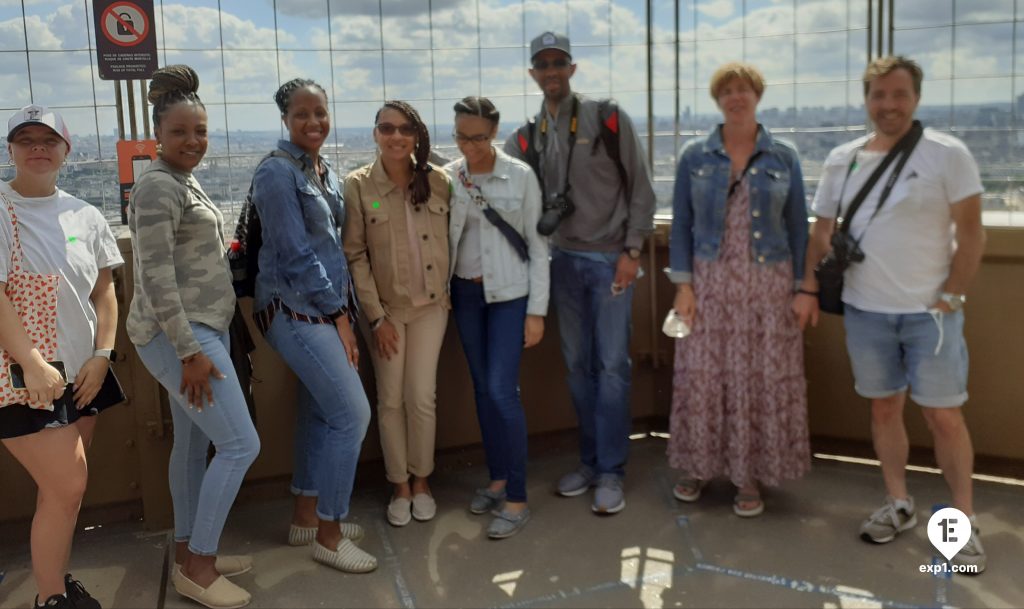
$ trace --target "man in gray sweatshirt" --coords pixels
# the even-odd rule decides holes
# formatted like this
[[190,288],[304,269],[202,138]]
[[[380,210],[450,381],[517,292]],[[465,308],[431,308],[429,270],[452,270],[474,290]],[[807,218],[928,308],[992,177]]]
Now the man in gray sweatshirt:
[[640,270],[640,256],[644,240],[652,231],[656,201],[644,153],[629,116],[617,106],[572,93],[569,82],[576,70],[567,36],[546,31],[531,42],[531,74],[545,96],[537,117],[507,139],[504,151],[535,166],[544,196],[545,214],[538,231],[557,227],[552,235],[551,294],[560,329],[562,350],[568,370],[568,383],[579,422],[581,463],[577,469],[558,480],[558,493],[576,497],[596,485],[592,510],[600,514],[614,514],[625,508],[622,480],[627,457],[631,419],[629,404],[631,373],[629,354],[633,289]]

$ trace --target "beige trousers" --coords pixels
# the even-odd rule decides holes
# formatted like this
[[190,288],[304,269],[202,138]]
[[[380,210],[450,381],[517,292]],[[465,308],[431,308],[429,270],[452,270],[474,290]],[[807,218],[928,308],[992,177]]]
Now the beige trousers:
[[433,472],[436,422],[436,384],[438,359],[448,320],[448,312],[441,304],[429,304],[414,308],[392,311],[387,319],[395,326],[399,337],[398,352],[389,359],[381,358],[374,344],[370,350],[375,372],[378,402],[378,422],[387,478],[392,483],[402,483],[408,481],[410,474],[420,477],[427,477]]

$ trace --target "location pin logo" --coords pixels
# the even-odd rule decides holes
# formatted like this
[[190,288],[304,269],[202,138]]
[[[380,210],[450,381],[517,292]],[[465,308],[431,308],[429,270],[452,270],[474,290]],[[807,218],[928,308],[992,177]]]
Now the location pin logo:
[[948,507],[936,511],[929,520],[927,528],[928,538],[938,551],[950,561],[968,542],[972,534],[972,525],[966,514],[956,508]]

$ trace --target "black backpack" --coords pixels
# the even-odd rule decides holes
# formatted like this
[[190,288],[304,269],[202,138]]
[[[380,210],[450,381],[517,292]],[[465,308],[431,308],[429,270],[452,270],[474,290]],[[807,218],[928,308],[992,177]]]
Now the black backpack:
[[[227,255],[232,276],[232,284],[237,297],[255,297],[255,280],[259,270],[258,260],[262,242],[262,225],[256,208],[252,201],[253,187],[252,181],[240,211],[233,239],[228,246]],[[286,152],[278,149],[264,156],[257,165],[257,170],[262,163],[272,157],[284,158],[304,173],[304,163]]]
[[[614,162],[618,171],[622,189],[627,187],[627,172],[621,158],[619,135],[619,110],[617,104],[612,99],[599,100],[600,136],[594,140],[591,150],[591,155],[596,154],[599,145],[603,143],[608,155]],[[517,144],[526,162],[531,166],[536,176],[540,179],[540,151],[534,143],[534,135],[536,131],[536,118],[532,117],[529,121],[518,129],[516,135]]]

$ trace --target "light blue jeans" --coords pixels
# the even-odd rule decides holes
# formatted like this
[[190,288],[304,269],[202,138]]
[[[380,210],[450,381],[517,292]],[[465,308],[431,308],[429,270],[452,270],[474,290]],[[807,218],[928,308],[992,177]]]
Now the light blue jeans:
[[292,490],[294,494],[317,497],[317,515],[322,520],[339,521],[347,517],[358,459],[371,416],[370,407],[357,371],[349,365],[344,348],[335,326],[297,321],[285,314],[278,312],[265,336],[268,342],[283,358],[299,379]]
[[[190,551],[196,555],[212,556],[217,554],[219,541],[227,516],[247,471],[259,453],[260,443],[229,355],[229,340],[227,332],[222,333],[202,324],[192,323],[191,328],[204,353],[226,378],[220,379],[210,378],[214,403],[199,410],[189,408],[185,397],[178,392],[182,377],[182,365],[167,336],[162,332],[145,345],[135,347],[141,360],[149,371],[168,392],[174,428],[174,441],[169,464],[169,480],[174,512],[176,542],[188,541]],[[212,442],[216,449],[215,456],[207,467],[208,446]]]

